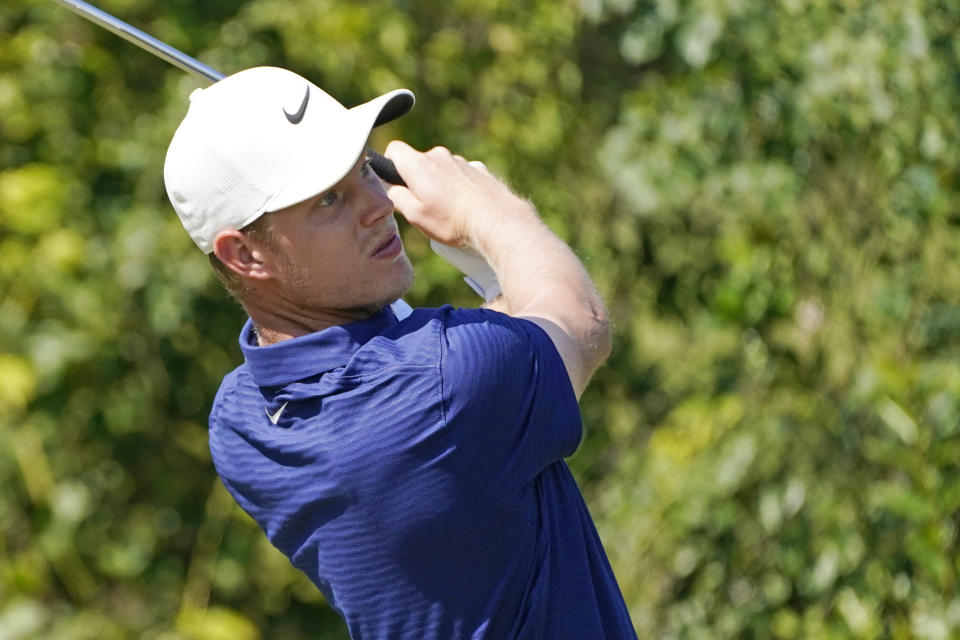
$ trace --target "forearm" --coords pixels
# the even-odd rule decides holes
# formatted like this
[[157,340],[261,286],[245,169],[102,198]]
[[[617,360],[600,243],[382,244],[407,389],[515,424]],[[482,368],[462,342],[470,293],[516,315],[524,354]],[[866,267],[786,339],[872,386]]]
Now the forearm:
[[587,378],[608,355],[610,348],[609,325],[605,308],[586,270],[570,248],[541,221],[531,205],[517,198],[515,203],[498,212],[473,216],[468,243],[486,259],[493,269],[501,286],[502,295],[491,307],[513,316],[539,317],[557,324],[578,344],[582,352],[584,373]]
[[594,371],[610,352],[609,325],[604,307],[583,266],[570,249],[542,223],[532,205],[521,199],[483,167],[470,166],[466,160],[439,147],[421,154],[400,141],[388,144],[386,155],[393,160],[409,186],[390,186],[388,193],[406,219],[432,239],[451,246],[467,246],[478,251],[493,268],[502,290],[502,297],[489,306],[515,316],[528,318],[546,331],[560,354],[578,397]]

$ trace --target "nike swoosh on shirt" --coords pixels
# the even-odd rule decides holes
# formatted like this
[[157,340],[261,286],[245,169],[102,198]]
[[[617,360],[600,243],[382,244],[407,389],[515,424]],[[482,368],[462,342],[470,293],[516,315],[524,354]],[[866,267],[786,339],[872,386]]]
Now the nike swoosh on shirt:
[[284,107],[283,112],[287,119],[290,123],[295,125],[300,123],[305,114],[310,95],[310,87],[307,86],[306,92],[298,111],[293,114],[288,113]]
[[269,411],[265,408],[266,415],[273,425],[277,425],[281,415],[289,402],[285,402],[275,413],[271,415]]

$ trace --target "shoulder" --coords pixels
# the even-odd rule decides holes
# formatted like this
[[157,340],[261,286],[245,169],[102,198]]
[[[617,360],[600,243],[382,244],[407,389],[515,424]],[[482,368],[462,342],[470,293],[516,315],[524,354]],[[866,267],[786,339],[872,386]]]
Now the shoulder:
[[474,466],[492,471],[508,503],[513,501],[514,489],[525,486],[547,465],[573,453],[581,438],[581,424],[576,397],[562,360],[549,336],[533,322],[490,310],[450,310],[446,317],[440,373],[445,415],[473,456]]
[[542,347],[550,345],[549,339],[541,329],[531,322],[486,309],[464,309],[447,305],[435,308],[420,308],[413,311],[409,316],[378,334],[357,350],[348,368],[348,374],[392,365],[438,365],[451,350],[457,353],[467,352],[483,356],[506,355],[515,353],[518,348]]
[[550,343],[549,337],[534,323],[522,318],[513,317],[494,310],[478,308],[455,308],[448,305],[435,309],[425,310],[435,321],[440,331],[439,337],[447,344],[463,348],[472,347],[482,352],[487,351],[497,352],[502,351],[510,352],[519,347],[533,347],[540,348]]
[[221,435],[217,432],[226,426],[245,421],[244,417],[250,415],[250,407],[255,404],[262,405],[261,395],[246,364],[242,364],[224,376],[212,404],[209,416],[209,424],[211,444]]
[[505,399],[540,387],[546,395],[567,393],[571,386],[561,358],[549,336],[533,322],[488,309],[445,307],[416,309],[411,315],[381,332],[355,353],[349,365],[340,372],[341,379],[366,380],[388,374],[390,379],[405,380],[410,384],[411,376],[426,376],[440,383],[444,398],[468,390],[473,398]]
[[548,335],[538,326],[529,320],[510,316],[500,312],[487,309],[449,309],[444,318],[443,331],[444,346],[447,350],[446,356],[471,359],[497,360],[503,357],[514,362],[519,355],[537,359],[557,356],[556,350]]
[[516,394],[533,386],[542,387],[547,394],[572,392],[561,358],[549,336],[533,322],[487,309],[460,309],[446,308],[443,323],[441,368],[447,393],[466,387],[483,387],[495,393]]
[[263,396],[254,381],[247,365],[243,364],[224,376],[211,407],[208,424],[208,444],[214,465],[221,478],[236,497],[232,481],[242,479],[247,473],[244,469],[248,465],[257,463],[251,444],[250,434],[256,433],[265,419]]
[[239,389],[243,384],[242,380],[249,377],[249,373],[246,369],[246,364],[237,367],[224,376],[214,398],[211,413],[215,413],[225,405],[230,403],[234,398]]
[[209,445],[216,462],[217,454],[237,438],[244,439],[245,435],[265,427],[267,413],[265,409],[269,403],[264,393],[265,389],[258,386],[246,362],[225,375],[215,396],[210,411],[208,421],[208,431]]

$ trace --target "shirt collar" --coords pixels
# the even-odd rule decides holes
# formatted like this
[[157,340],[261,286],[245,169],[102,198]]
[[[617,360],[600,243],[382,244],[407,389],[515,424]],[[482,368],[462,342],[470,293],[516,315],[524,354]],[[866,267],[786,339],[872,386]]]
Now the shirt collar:
[[332,327],[263,347],[257,345],[257,340],[252,321],[248,318],[241,332],[239,342],[247,364],[258,386],[265,387],[281,386],[316,374],[335,369],[346,364],[357,350],[372,338],[398,322],[389,306],[369,318],[358,322]]

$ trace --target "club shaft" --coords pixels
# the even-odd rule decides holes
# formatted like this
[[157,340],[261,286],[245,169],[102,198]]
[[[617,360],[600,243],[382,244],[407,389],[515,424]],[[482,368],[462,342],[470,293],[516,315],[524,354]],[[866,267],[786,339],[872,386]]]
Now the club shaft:
[[[225,75],[173,47],[82,0],[54,0],[54,1],[147,51],[200,79],[213,82],[223,79]],[[372,150],[368,150],[374,171],[385,180],[393,184],[406,185],[391,160]]]
[[54,1],[164,60],[197,77],[211,82],[215,82],[223,78],[224,74],[212,68],[117,18],[81,0],[54,0]]

